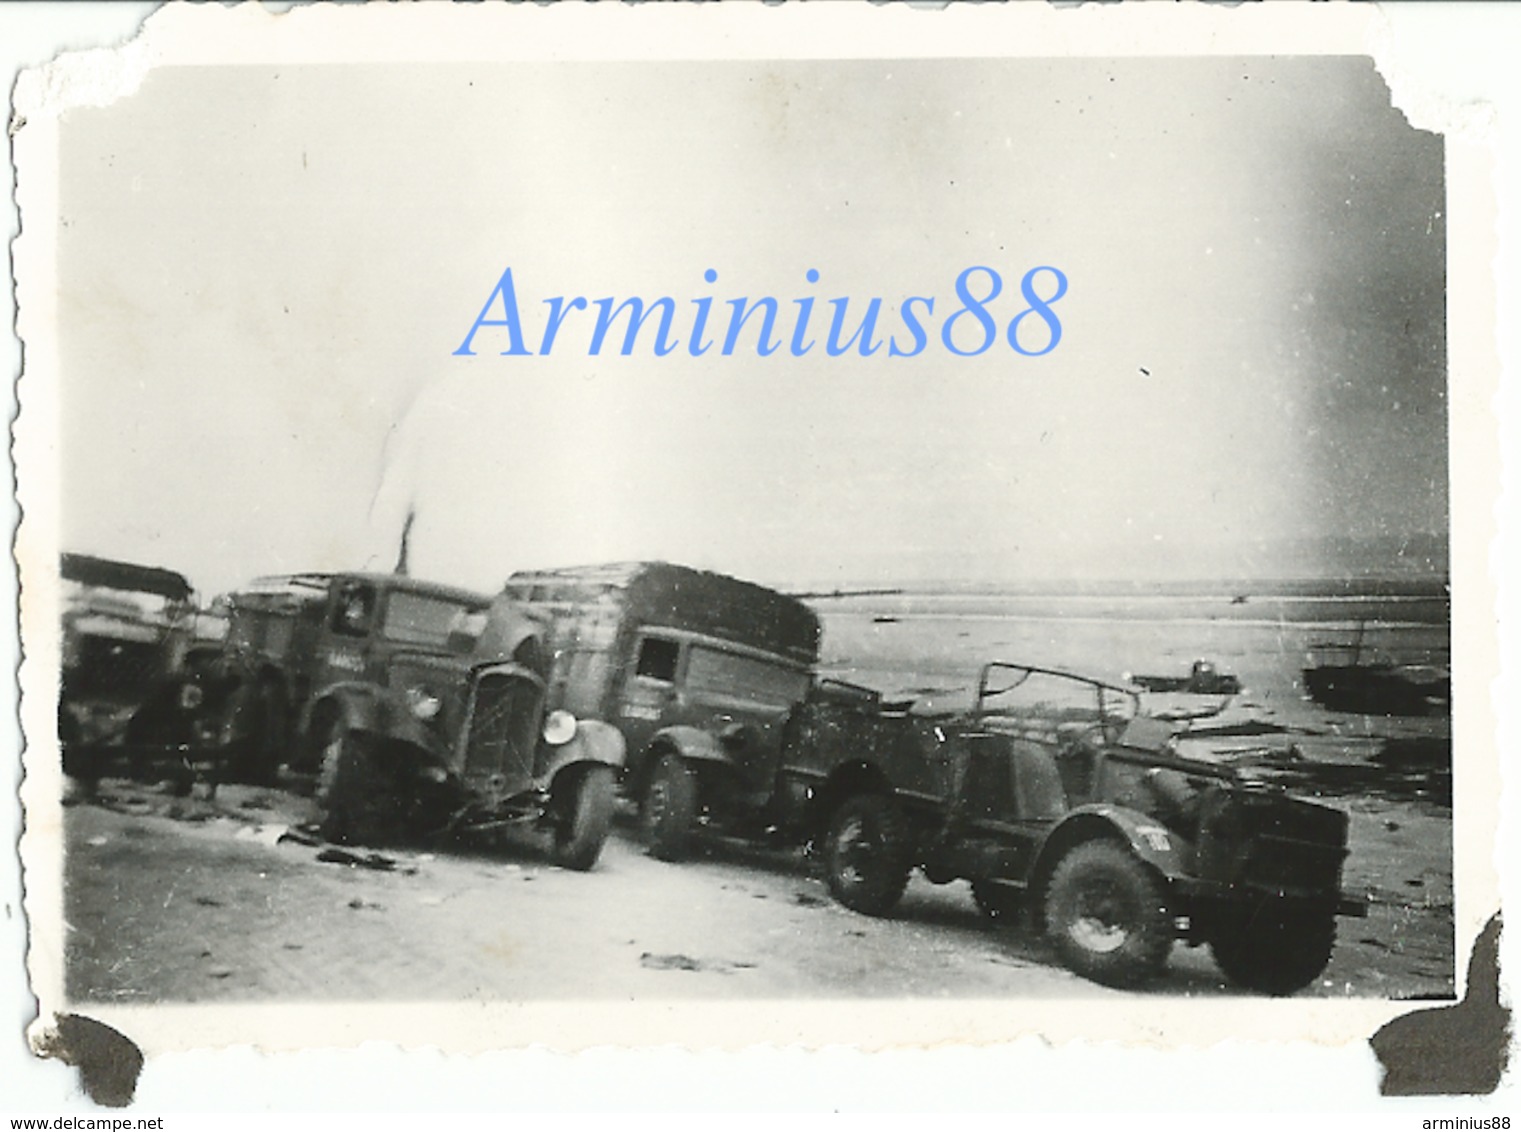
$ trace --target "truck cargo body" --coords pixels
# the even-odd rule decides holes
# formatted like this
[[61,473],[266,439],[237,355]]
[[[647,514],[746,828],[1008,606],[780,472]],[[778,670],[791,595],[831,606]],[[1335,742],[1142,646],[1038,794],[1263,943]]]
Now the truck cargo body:
[[819,650],[820,628],[816,614],[800,601],[764,587],[722,575],[666,563],[646,562],[515,573],[504,591],[545,622],[551,654],[549,695],[552,706],[613,722],[625,736],[630,756],[626,789],[639,793],[652,755],[673,729],[692,729],[723,743],[723,754],[713,754],[734,773],[723,780],[744,792],[766,790],[773,779],[782,723],[808,691]]

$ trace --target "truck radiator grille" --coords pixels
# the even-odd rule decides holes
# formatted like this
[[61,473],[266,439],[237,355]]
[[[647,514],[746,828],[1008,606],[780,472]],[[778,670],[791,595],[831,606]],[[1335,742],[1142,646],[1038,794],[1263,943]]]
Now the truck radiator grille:
[[1248,883],[1278,889],[1298,891],[1334,892],[1338,889],[1344,853],[1342,848],[1263,836],[1254,840],[1248,851],[1243,870],[1243,879]]
[[483,676],[477,688],[464,761],[464,771],[467,777],[502,774],[511,779],[532,777],[534,754],[538,735],[541,692],[534,682],[519,675],[494,673]]
[[1336,893],[1347,846],[1347,815],[1307,801],[1276,794],[1239,791],[1215,787],[1206,791],[1200,798],[1200,830],[1197,866],[1200,877],[1232,884],[1243,883],[1289,892],[1327,894]]

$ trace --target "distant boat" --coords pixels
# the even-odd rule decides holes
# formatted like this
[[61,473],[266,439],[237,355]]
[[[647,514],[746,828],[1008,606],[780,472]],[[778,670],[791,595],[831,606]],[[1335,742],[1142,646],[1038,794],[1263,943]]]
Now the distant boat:
[[1418,716],[1444,713],[1450,708],[1451,686],[1450,671],[1434,666],[1383,663],[1322,665],[1303,669],[1304,686],[1311,699],[1330,710],[1370,715],[1397,716]]
[[1388,661],[1363,661],[1363,652],[1366,624],[1359,623],[1357,636],[1351,646],[1319,645],[1314,648],[1351,651],[1348,662],[1312,665],[1302,669],[1305,691],[1314,702],[1330,710],[1369,715],[1394,716],[1416,716],[1444,714],[1451,709],[1451,676],[1449,668],[1427,664],[1401,664]]

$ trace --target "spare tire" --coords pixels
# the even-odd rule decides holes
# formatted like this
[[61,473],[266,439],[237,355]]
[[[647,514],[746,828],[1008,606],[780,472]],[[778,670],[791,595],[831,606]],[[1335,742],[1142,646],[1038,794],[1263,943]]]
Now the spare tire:
[[1249,918],[1242,918],[1217,930],[1209,944],[1217,965],[1233,983],[1253,991],[1278,996],[1291,994],[1311,984],[1326,968],[1334,947],[1337,923],[1332,912],[1275,908]]

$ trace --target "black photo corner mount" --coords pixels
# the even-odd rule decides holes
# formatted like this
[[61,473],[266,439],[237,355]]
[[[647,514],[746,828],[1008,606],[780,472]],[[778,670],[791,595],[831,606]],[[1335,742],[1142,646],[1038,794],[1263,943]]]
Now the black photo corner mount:
[[1420,1010],[1386,1022],[1369,1040],[1383,1068],[1380,1092],[1384,1096],[1479,1095],[1494,1093],[1508,1064],[1512,1029],[1510,1008],[1499,1000],[1499,942],[1502,918],[1498,913],[1491,918],[1474,943],[1469,962],[1465,997],[1454,1005]]

